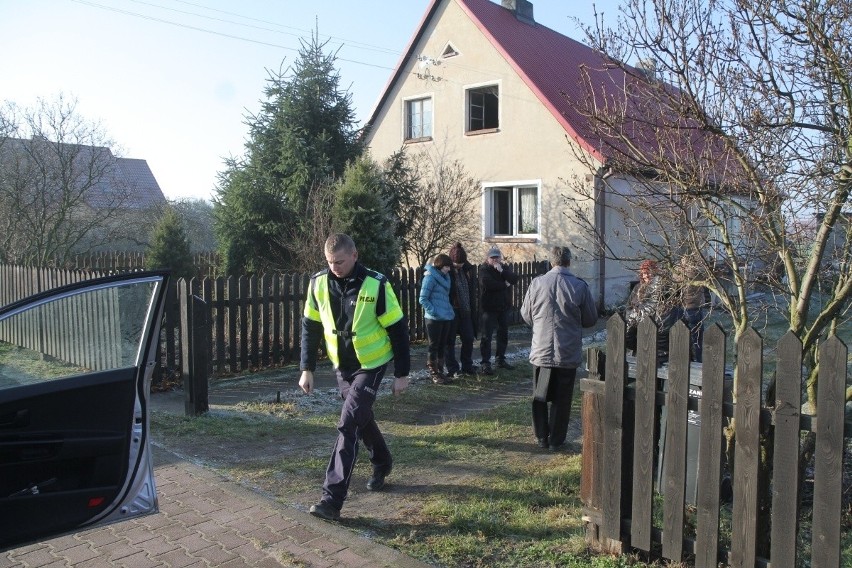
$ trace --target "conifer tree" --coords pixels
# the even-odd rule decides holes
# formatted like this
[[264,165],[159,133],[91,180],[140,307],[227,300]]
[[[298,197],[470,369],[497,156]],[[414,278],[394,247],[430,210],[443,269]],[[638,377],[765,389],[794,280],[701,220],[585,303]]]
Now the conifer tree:
[[313,222],[310,194],[313,189],[339,177],[347,166],[360,152],[350,94],[340,89],[340,77],[335,67],[336,55],[325,53],[326,42],[320,42],[315,33],[309,42],[303,42],[297,60],[286,71],[271,72],[264,93],[266,97],[258,114],[247,117],[249,132],[245,157],[228,159],[225,171],[220,173],[214,208],[216,231],[227,274],[250,271],[285,270],[299,263],[294,257],[300,248],[295,245],[310,231],[309,224]]
[[169,207],[155,227],[153,233],[150,246],[146,256],[146,269],[170,269],[175,277],[189,278],[195,275],[195,269],[189,243],[179,215],[173,208]]

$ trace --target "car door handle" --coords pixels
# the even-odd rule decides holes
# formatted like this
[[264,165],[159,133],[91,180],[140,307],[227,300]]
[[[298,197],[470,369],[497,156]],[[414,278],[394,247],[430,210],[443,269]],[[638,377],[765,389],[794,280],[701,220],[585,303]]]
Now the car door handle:
[[0,428],[6,429],[9,428],[18,428],[27,426],[29,423],[30,414],[28,408],[15,411],[0,415]]

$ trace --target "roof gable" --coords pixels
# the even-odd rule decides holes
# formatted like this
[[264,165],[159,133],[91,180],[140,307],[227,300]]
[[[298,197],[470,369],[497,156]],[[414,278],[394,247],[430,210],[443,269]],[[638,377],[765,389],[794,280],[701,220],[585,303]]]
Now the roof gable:
[[[369,130],[388,102],[395,83],[402,80],[407,67],[416,57],[415,50],[424,38],[428,28],[445,3],[455,2],[573,140],[598,161],[605,163],[627,151],[619,142],[593,126],[590,120],[581,110],[587,103],[616,109],[626,107],[628,119],[623,128],[629,129],[631,141],[657,156],[661,151],[674,157],[685,147],[691,147],[697,156],[709,149],[709,153],[718,155],[722,150],[718,140],[708,140],[705,134],[663,109],[650,84],[642,72],[627,66],[627,70],[594,49],[538,23],[516,17],[514,12],[491,0],[434,0],[429,6],[371,115],[365,128]],[[664,119],[670,132],[665,141],[657,139]]]

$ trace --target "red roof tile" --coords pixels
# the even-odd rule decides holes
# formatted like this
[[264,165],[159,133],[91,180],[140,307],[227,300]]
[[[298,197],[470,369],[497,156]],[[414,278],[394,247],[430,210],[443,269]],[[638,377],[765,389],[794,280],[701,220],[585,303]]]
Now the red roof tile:
[[[652,89],[642,86],[641,74],[633,70],[629,74],[617,64],[585,44],[563,35],[539,23],[530,24],[516,18],[513,12],[490,0],[455,0],[497,50],[502,55],[571,137],[602,163],[619,153],[619,142],[609,137],[604,145],[605,134],[595,128],[581,111],[590,95],[594,96],[596,104],[618,108],[626,104],[636,116],[645,118],[624,124],[625,129],[630,127],[632,140],[657,155],[662,154],[674,157],[687,147],[697,154],[709,147],[706,133],[697,131],[674,115],[667,125],[678,124],[680,128],[667,131],[677,133],[668,140],[658,140],[659,127],[666,114],[652,96],[643,96],[643,92],[650,93]],[[367,124],[372,124],[389,95],[391,86],[400,78],[406,63],[415,57],[413,50],[422,37],[442,0],[432,1]],[[713,153],[721,152],[717,139]],[[626,94],[628,90],[632,93],[629,99]]]

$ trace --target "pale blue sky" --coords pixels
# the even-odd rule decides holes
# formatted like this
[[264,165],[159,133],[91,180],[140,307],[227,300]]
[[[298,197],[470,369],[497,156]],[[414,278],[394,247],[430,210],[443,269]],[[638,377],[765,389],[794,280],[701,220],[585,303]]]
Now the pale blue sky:
[[[243,117],[258,110],[268,70],[295,60],[301,37],[309,37],[316,24],[322,37],[330,36],[337,52],[342,86],[351,91],[357,119],[364,123],[431,0],[0,0],[0,39],[4,54],[0,61],[0,99],[31,107],[38,96],[51,100],[60,93],[77,98],[79,114],[90,120],[99,121],[114,141],[121,156],[147,160],[166,196],[210,198],[225,156],[242,154],[247,131]],[[571,16],[592,24],[592,3],[579,7],[563,0],[533,0],[536,21],[575,39],[583,39]],[[595,2],[610,24],[615,24],[617,0]]]

